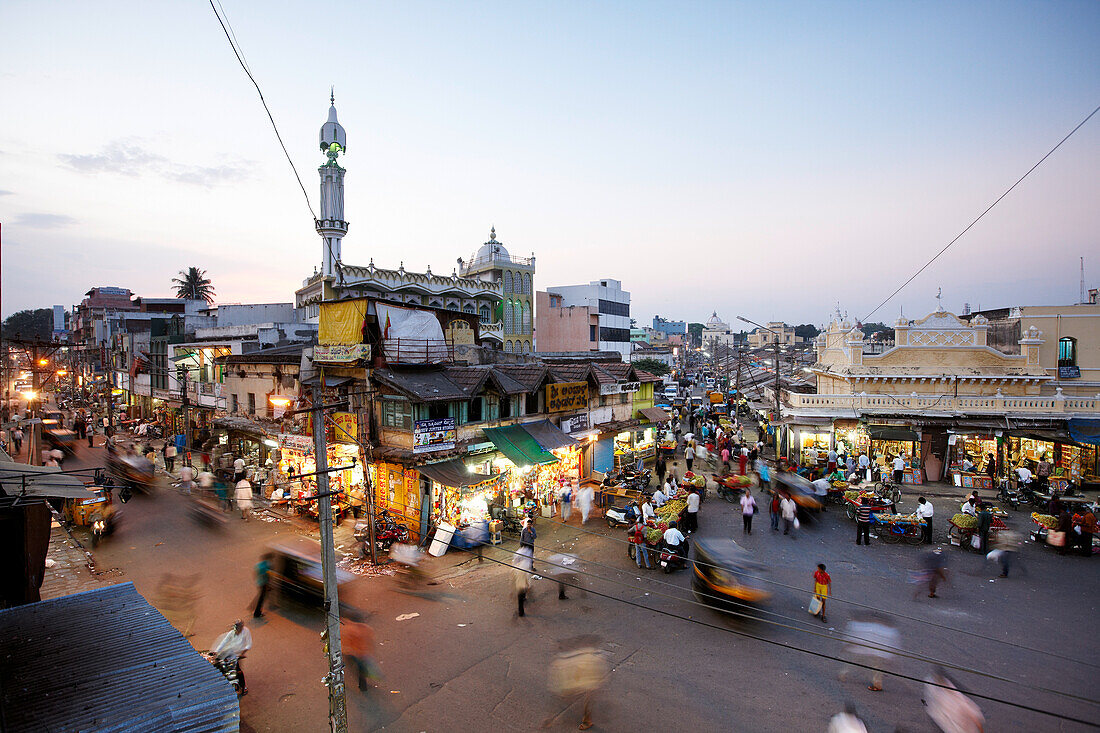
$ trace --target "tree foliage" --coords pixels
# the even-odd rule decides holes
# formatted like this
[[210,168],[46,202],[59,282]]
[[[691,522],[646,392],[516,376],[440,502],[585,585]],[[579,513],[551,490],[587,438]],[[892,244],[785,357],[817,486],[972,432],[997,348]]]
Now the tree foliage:
[[861,325],[861,330],[865,338],[871,339],[876,334],[882,334],[877,338],[882,339],[893,337],[893,329],[880,321],[875,323],[869,323]]
[[53,330],[53,310],[48,308],[22,310],[14,313],[4,320],[1,329],[3,338],[11,338],[18,337],[28,339],[40,339],[46,341],[52,340]]
[[690,344],[696,346],[701,345],[702,333],[705,327],[703,323],[688,323],[688,333],[690,337]]
[[801,324],[794,327],[795,336],[807,339],[812,339],[819,335],[820,331],[814,324]]
[[190,267],[185,271],[178,272],[181,277],[171,279],[176,291],[176,297],[183,299],[199,299],[204,300],[208,303],[212,303],[215,295],[215,290],[210,280],[206,276],[206,271],[195,267]]
[[653,358],[644,358],[633,362],[634,367],[658,376],[662,376],[670,372],[671,368],[663,362]]

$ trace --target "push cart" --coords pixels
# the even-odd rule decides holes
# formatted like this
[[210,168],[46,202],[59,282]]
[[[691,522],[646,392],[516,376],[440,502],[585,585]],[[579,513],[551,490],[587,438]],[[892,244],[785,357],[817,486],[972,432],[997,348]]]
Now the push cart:
[[887,543],[896,543],[903,541],[912,545],[919,545],[923,540],[924,521],[912,515],[905,515],[881,513],[871,513],[871,523],[876,526],[877,537]]

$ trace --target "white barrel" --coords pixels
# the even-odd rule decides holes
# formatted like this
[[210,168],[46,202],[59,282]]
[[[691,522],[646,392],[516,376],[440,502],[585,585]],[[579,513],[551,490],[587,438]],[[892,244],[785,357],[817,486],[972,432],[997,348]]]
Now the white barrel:
[[439,524],[429,549],[429,554],[435,557],[439,557],[446,553],[455,532],[455,526],[445,522]]

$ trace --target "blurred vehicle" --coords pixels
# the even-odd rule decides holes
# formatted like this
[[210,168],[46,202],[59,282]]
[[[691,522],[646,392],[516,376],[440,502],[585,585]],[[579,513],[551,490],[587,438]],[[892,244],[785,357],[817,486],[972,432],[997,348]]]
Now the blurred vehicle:
[[692,590],[697,600],[719,610],[739,610],[768,602],[772,596],[771,592],[762,588],[762,583],[751,576],[758,576],[766,570],[761,564],[753,560],[749,552],[732,540],[716,539],[696,539],[694,557],[692,563]]
[[809,480],[795,473],[783,471],[775,473],[775,485],[777,490],[787,493],[800,509],[809,510],[820,510],[823,505],[823,498],[816,493],[815,488]]
[[[273,589],[284,595],[295,596],[302,600],[319,606],[323,604],[324,599],[323,576],[321,564],[321,547],[319,542],[303,537],[295,537],[272,542],[267,547],[267,551],[271,553],[269,577]],[[355,577],[349,573],[337,567],[336,574],[338,587]]]

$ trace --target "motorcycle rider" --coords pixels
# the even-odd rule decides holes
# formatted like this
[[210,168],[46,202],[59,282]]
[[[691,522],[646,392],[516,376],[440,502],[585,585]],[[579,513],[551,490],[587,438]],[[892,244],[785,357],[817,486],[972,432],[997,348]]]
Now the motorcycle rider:
[[686,560],[686,539],[677,527],[677,521],[671,521],[663,536],[663,541],[666,547],[669,552]]
[[252,645],[252,636],[250,631],[244,624],[243,620],[238,618],[231,629],[219,638],[212,650],[218,660],[229,659],[236,659],[237,669],[241,685],[241,696],[248,693],[244,674],[240,664]]

